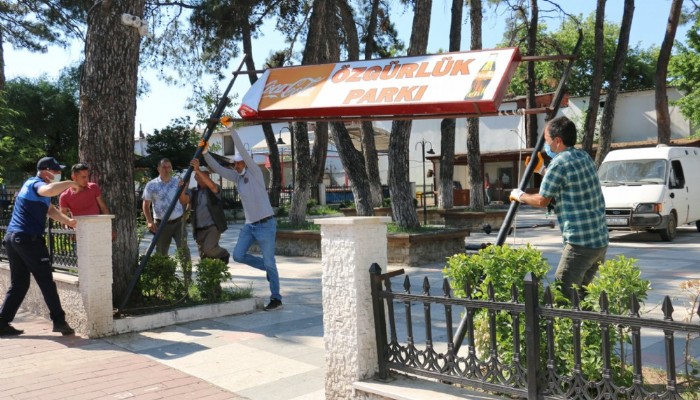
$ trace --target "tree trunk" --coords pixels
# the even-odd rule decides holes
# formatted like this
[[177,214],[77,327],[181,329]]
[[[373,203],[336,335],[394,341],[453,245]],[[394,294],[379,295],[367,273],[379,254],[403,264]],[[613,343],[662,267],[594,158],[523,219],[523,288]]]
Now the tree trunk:
[[441,133],[439,174],[438,203],[438,207],[444,209],[449,209],[454,207],[454,168],[455,156],[456,124],[456,119],[443,119],[441,122]]
[[[310,193],[311,172],[311,168],[306,167],[302,168],[297,168],[295,173],[294,192],[289,212],[289,221],[291,225],[299,226],[304,224],[306,220],[306,209]],[[292,144],[297,150],[295,153],[295,166],[310,166],[311,160],[309,149],[309,144],[307,124],[302,122],[293,123],[292,134]],[[305,144],[305,150],[303,150],[303,144]]]
[[90,165],[91,179],[100,185],[105,199],[111,211],[116,217],[113,222],[117,236],[113,243],[113,299],[116,305],[124,294],[133,276],[137,265],[139,247],[136,234],[134,175],[134,137],[140,37],[136,29],[121,24],[121,14],[126,13],[143,17],[144,0],[125,0],[98,2],[91,10],[88,22],[85,50],[85,62],[80,87],[79,150],[80,160]]
[[583,132],[582,148],[590,154],[593,145],[600,100],[600,92],[602,87],[603,77],[604,34],[604,26],[605,8],[606,0],[597,0],[595,28],[595,56],[593,62],[593,72],[590,96],[588,108],[585,117]]
[[[323,181],[323,177],[325,173],[325,167],[327,156],[329,140],[328,139],[328,133],[329,127],[328,122],[316,122],[315,127],[315,138],[312,152],[313,158],[313,162],[311,165],[311,182],[312,186]],[[295,165],[296,170],[299,170],[299,165]]]
[[390,134],[389,155],[389,188],[390,192],[393,217],[398,225],[404,228],[415,228],[419,227],[419,223],[417,213],[414,205],[412,193],[409,180],[409,144],[412,121],[408,120],[397,120],[392,122],[392,130]]
[[[270,162],[271,170],[271,180],[269,196],[271,204],[274,208],[279,206],[281,190],[281,179],[282,173],[278,147],[277,146],[275,134],[270,123],[263,123],[262,126],[268,149],[268,158]],[[245,25],[242,36],[243,51],[248,56],[245,61],[246,67],[251,85],[255,83],[258,79],[257,74],[253,71],[257,70],[252,56],[253,52],[252,47],[252,39],[249,27]]]
[[[410,134],[412,123],[409,119],[392,122],[389,151],[389,186],[392,203],[393,216],[399,226],[406,228],[415,228],[420,227],[410,188],[409,175],[409,150]],[[407,56],[424,54],[427,48],[432,2],[431,0],[415,0],[414,14],[411,37]]]
[[[530,0],[530,19],[527,32],[527,45],[526,56],[533,56],[537,54],[537,39],[539,10],[537,0]],[[527,89],[526,108],[536,108],[536,82],[537,78],[535,70],[535,62],[530,60],[527,64]],[[528,141],[528,147],[534,147],[538,138],[538,122],[536,114],[530,114],[526,116],[526,129]]]
[[269,195],[270,202],[273,207],[278,207],[280,202],[281,186],[281,165],[279,152],[274,131],[270,123],[263,123],[262,127],[268,149],[268,158],[272,169],[271,180],[271,185]]
[[368,179],[365,173],[365,168],[363,155],[355,149],[344,123],[340,122],[335,122],[331,124],[331,129],[334,140],[339,151],[339,155],[344,168],[348,175],[351,182],[351,189],[353,193],[356,210],[358,216],[370,216],[374,215],[371,199],[371,193]]
[[469,167],[470,193],[470,207],[476,210],[484,210],[484,187],[480,153],[478,150],[480,145],[479,140],[479,118],[467,118],[467,163]]
[[[440,160],[439,169],[438,206],[443,209],[448,209],[453,208],[454,204],[453,190],[455,150],[456,126],[456,119],[442,119],[441,126]],[[461,46],[461,30],[464,2],[461,0],[453,0],[451,10],[451,21],[449,39],[449,52],[459,51]]]
[[5,70],[4,51],[4,43],[5,43],[2,30],[0,30],[0,92],[4,91],[6,82],[6,78],[4,70]]
[[668,65],[682,9],[683,0],[673,0],[663,41],[659,53],[656,72],[654,77],[655,87],[655,105],[657,120],[658,144],[669,144],[671,139],[671,124],[668,106],[667,87],[666,78],[667,80]]
[[[302,65],[337,61],[339,52],[337,35],[331,33],[337,22],[335,11],[337,6],[335,0],[313,0],[313,7],[309,21],[309,28],[308,37],[302,60]],[[310,186],[314,180],[311,155],[307,123],[294,123],[293,131],[293,143],[295,154],[295,175],[294,192],[289,213],[289,220],[292,225],[300,225],[305,222],[307,204],[310,194]],[[317,138],[317,140],[327,141],[327,138]]]
[[[470,189],[470,207],[476,210],[483,210],[484,206],[483,175],[481,164],[479,132],[479,118],[467,118],[467,161],[469,173]],[[478,50],[482,49],[482,23],[483,17],[481,0],[470,1],[471,45],[471,50]]]
[[[362,121],[361,126],[362,146],[365,163],[365,168],[370,187],[372,207],[380,207],[383,205],[383,193],[378,163],[378,154],[376,148],[374,127],[371,121]],[[364,56],[366,61],[372,59],[375,49],[375,43],[374,38],[376,34],[379,5],[380,0],[372,0],[366,39]]]
[[371,121],[362,121],[361,125],[362,145],[366,175],[369,182],[371,197],[371,202],[373,207],[381,207],[383,203],[383,192],[380,178],[376,146],[374,138],[375,132]]
[[595,161],[598,168],[610,149],[612,128],[615,112],[616,101],[619,90],[623,67],[626,59],[629,41],[629,37],[634,13],[634,0],[625,0],[622,20],[620,30],[620,35],[613,63],[613,73],[610,80],[610,85],[603,112],[601,124],[600,139],[598,150]]

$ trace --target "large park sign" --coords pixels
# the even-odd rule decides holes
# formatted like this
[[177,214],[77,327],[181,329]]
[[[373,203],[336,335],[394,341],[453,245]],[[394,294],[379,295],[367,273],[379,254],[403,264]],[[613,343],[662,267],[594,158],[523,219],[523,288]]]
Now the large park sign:
[[252,120],[386,118],[410,115],[414,117],[465,116],[474,116],[497,113],[505,91],[521,58],[517,48],[506,48],[419,56],[268,69],[246,94],[238,111],[242,118]]

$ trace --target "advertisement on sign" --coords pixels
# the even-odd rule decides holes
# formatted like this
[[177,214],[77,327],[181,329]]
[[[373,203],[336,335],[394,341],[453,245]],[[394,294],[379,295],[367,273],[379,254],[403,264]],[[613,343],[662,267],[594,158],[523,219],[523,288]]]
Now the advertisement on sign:
[[517,48],[508,48],[454,53],[316,65],[287,67],[267,70],[244,97],[238,112],[245,119],[360,117],[365,116],[426,115],[442,115],[453,113],[460,115],[496,112],[509,82],[521,58]]

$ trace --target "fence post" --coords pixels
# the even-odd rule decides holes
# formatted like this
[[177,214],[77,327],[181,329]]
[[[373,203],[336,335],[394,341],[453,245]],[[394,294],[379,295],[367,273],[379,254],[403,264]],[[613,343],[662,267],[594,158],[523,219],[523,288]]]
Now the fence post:
[[112,264],[112,223],[113,215],[75,216],[77,221],[76,238],[78,261],[79,287],[86,316],[84,333],[90,338],[105,336],[113,332],[113,311],[112,288],[113,277]]
[[388,380],[388,372],[384,355],[388,346],[386,324],[386,318],[384,304],[384,300],[378,295],[382,290],[381,268],[377,263],[373,263],[369,270],[371,283],[371,289],[373,310],[375,331],[375,335],[377,343],[378,371],[377,378],[383,380]]
[[315,219],[315,223],[321,225],[322,279],[322,293],[324,336],[324,341],[326,352],[325,399],[354,399],[353,383],[373,376],[377,369],[378,364],[371,291],[370,275],[367,271],[372,263],[387,265],[387,248],[386,225],[391,219],[387,217],[339,217],[333,218]]
[[525,341],[527,361],[527,381],[528,399],[532,400],[541,398],[538,385],[539,379],[538,375],[539,357],[539,346],[540,342],[538,309],[539,305],[538,292],[538,282],[537,278],[533,276],[532,272],[528,272],[525,277],[524,284],[525,320]]
[[325,205],[327,204],[326,195],[326,185],[322,183],[319,183],[317,187],[318,192],[318,196],[319,202],[318,200],[319,205]]

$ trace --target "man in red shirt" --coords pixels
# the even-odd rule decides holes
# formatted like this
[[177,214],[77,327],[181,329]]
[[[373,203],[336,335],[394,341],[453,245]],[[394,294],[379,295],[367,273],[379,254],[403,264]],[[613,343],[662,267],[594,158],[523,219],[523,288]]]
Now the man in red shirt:
[[88,182],[89,174],[89,167],[83,163],[79,163],[72,166],[71,171],[71,179],[79,185],[80,189],[69,188],[62,193],[59,198],[60,211],[66,215],[69,210],[72,217],[88,215],[110,214],[109,210],[102,196],[100,186],[96,183]]

